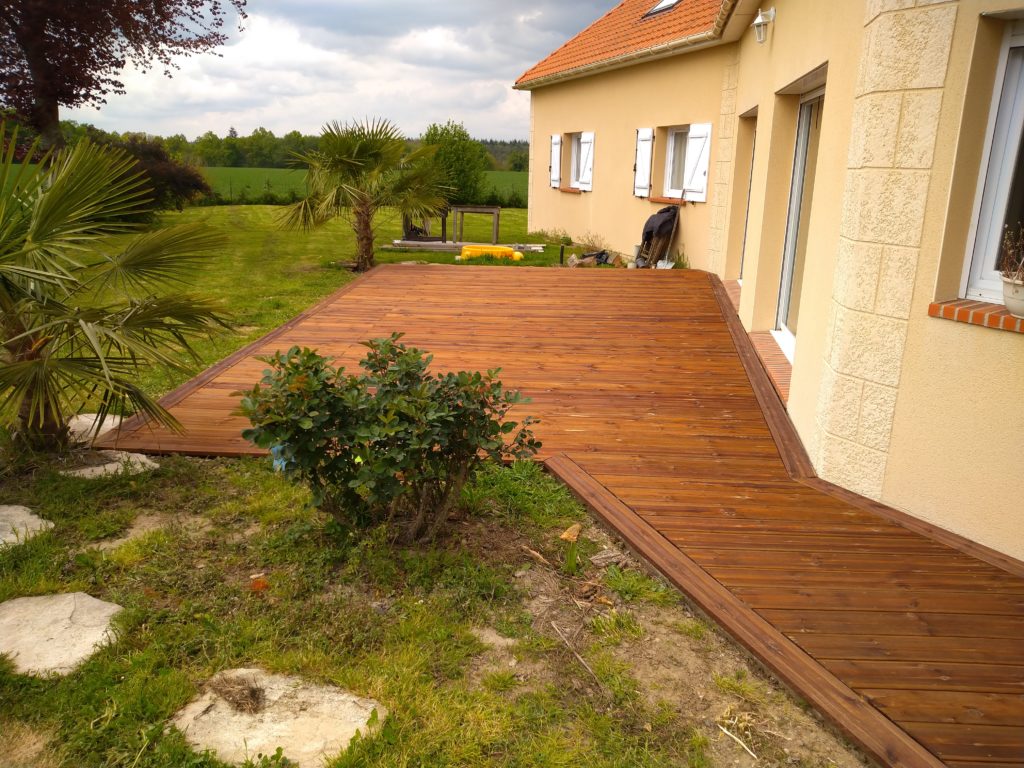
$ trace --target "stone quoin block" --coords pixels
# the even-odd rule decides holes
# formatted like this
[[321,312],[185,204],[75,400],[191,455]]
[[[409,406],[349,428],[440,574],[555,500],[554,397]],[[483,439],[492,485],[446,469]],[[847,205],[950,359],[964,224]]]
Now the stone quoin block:
[[848,162],[849,168],[876,167],[892,168],[895,159],[902,102],[902,96],[898,93],[880,93],[862,96],[857,99],[854,106]]
[[920,251],[916,249],[885,247],[882,251],[881,268],[875,305],[874,309],[877,314],[903,319],[909,319]]
[[848,308],[863,311],[870,311],[874,309],[882,261],[883,246],[840,238],[834,281],[833,295],[836,301]]
[[942,89],[907,93],[903,95],[898,139],[896,144],[895,165],[900,168],[931,168],[933,162],[943,93]]
[[865,447],[880,451],[888,452],[897,400],[897,392],[895,388],[874,384],[866,383],[863,388],[863,394],[860,410],[859,423],[855,441]]
[[840,306],[837,311],[835,328],[829,365],[837,372],[867,381],[890,386],[898,386],[907,331],[907,321],[858,312]]
[[823,369],[819,399],[817,420],[821,429],[834,435],[852,440],[856,438],[859,422],[859,415],[864,386],[864,381],[837,373],[826,364]]
[[920,246],[929,185],[931,176],[929,171],[864,169],[848,171],[842,211],[841,235],[849,239],[882,244],[916,247]]
[[933,7],[906,9],[878,16],[867,27],[858,87],[860,93],[941,88],[945,82],[957,9],[953,4]]
[[829,481],[876,500],[881,497],[887,460],[886,454],[826,433],[821,438],[820,464],[818,471],[821,477]]

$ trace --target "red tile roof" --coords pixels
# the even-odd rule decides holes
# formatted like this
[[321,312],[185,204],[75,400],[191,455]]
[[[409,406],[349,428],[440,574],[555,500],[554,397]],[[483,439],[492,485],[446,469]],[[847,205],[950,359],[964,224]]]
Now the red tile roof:
[[537,81],[545,81],[571,75],[581,69],[653,49],[697,35],[720,31],[720,23],[735,3],[731,0],[680,0],[675,6],[647,17],[658,0],[625,0],[522,75],[516,82],[517,87],[529,87]]

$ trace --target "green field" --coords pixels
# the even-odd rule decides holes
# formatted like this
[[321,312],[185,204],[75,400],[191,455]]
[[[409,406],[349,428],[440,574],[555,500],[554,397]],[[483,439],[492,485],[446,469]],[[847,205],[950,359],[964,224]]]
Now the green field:
[[304,195],[306,191],[306,169],[243,168],[229,167],[209,167],[201,169],[214,192],[229,200],[236,200],[243,197],[251,199],[268,192],[278,195]]
[[528,190],[528,172],[504,171],[488,171],[486,175],[484,186],[485,189],[493,188],[500,194],[504,195],[516,190],[525,200]]
[[[306,173],[304,169],[209,167],[202,170],[213,190],[227,200],[247,199],[251,200],[269,192],[277,196],[304,195],[306,190]],[[484,190],[493,189],[504,196],[515,189],[526,199],[528,176],[527,172],[490,171],[485,174]]]

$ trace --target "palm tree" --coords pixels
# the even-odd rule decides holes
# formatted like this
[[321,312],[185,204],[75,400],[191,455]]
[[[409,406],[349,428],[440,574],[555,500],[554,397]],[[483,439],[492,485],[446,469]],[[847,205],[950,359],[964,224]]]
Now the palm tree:
[[356,270],[362,272],[374,267],[375,214],[383,207],[394,207],[407,217],[436,216],[446,205],[446,188],[443,184],[443,174],[432,158],[436,149],[429,145],[409,152],[404,138],[396,126],[384,119],[342,124],[333,121],[323,128],[318,151],[295,155],[297,162],[308,166],[309,193],[306,198],[287,208],[281,222],[286,226],[312,230],[339,215],[347,217],[356,237]]
[[211,252],[223,246],[222,238],[201,225],[189,224],[148,231],[126,219],[148,211],[149,191],[144,177],[133,171],[134,159],[122,151],[82,141],[74,147],[39,155],[38,142],[28,153],[36,162],[15,163],[16,130],[11,136],[0,123],[0,177],[0,426],[24,445],[48,451],[62,447],[67,441],[69,419],[91,402],[103,418],[110,411],[137,410],[166,425],[176,427],[174,419],[137,384],[141,371],[154,363],[183,369],[182,352],[194,355],[189,340],[225,323],[214,303],[180,293],[188,277]]

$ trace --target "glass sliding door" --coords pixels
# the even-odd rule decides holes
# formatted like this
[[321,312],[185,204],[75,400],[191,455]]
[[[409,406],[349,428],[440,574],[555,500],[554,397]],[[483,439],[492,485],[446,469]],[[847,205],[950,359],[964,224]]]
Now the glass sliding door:
[[742,242],[740,254],[739,276],[739,280],[742,285],[743,271],[749,226],[751,194],[753,187],[754,159],[756,155],[757,129],[757,118],[756,116],[749,118],[743,118],[752,121],[752,133],[750,157],[750,170],[748,176],[746,203],[746,207]]
[[792,181],[790,192],[775,335],[777,342],[792,363],[800,315],[800,299],[807,253],[807,233],[812,203],[821,127],[822,110],[824,95],[823,91],[817,91],[802,97],[799,111]]

